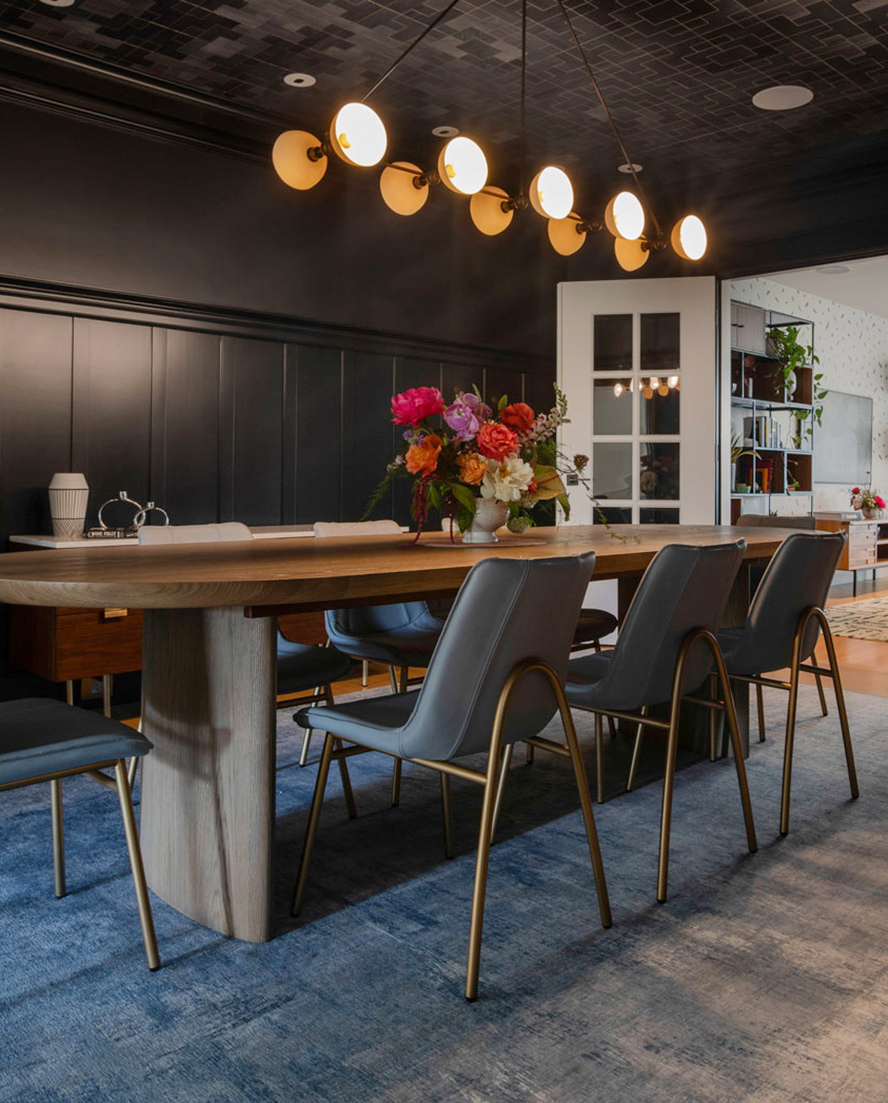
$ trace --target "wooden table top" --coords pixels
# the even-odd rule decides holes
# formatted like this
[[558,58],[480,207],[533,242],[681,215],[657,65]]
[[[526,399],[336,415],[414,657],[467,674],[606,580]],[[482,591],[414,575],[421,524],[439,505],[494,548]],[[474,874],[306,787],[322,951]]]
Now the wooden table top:
[[654,554],[667,543],[714,545],[746,539],[748,559],[769,558],[791,530],[721,526],[662,525],[595,527],[567,526],[534,529],[521,540],[505,538],[492,547],[450,546],[446,534],[425,534],[417,547],[404,535],[318,539],[280,539],[230,543],[11,553],[0,556],[0,601],[12,604],[79,607],[172,608],[291,605],[306,609],[367,603],[372,599],[397,600],[406,596],[454,592],[475,563],[490,555],[523,558],[575,555],[593,549],[597,555],[595,578],[614,578],[643,571]]

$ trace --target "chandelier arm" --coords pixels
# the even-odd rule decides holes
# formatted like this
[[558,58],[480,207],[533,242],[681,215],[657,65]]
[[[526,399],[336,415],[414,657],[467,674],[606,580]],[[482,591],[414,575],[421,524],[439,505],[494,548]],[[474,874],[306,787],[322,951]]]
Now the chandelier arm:
[[658,238],[662,238],[663,232],[655,213],[648,200],[645,191],[638,178],[633,162],[626,149],[625,145],[583,48],[577,35],[563,0],[556,0],[596,93],[630,172],[636,187],[643,198],[653,220]]
[[521,136],[520,159],[519,193],[524,196],[526,192],[527,177],[526,168],[526,42],[527,20],[527,0],[522,0],[521,64],[520,117]]
[[451,0],[447,7],[440,12],[424,29],[419,35],[400,55],[362,98],[361,102],[366,102],[377,90],[411,52],[456,6],[459,0]]

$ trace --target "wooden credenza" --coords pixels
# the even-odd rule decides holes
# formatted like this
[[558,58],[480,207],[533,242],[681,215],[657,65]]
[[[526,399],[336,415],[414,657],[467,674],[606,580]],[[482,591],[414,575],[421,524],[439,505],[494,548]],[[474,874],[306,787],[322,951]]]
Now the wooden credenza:
[[[858,520],[842,521],[817,518],[817,529],[826,531],[847,533],[848,540],[837,566],[838,570],[853,572],[853,592],[856,597],[857,591],[857,572],[861,570],[874,569],[888,564],[888,524],[874,520]],[[884,553],[880,559],[880,552]]]

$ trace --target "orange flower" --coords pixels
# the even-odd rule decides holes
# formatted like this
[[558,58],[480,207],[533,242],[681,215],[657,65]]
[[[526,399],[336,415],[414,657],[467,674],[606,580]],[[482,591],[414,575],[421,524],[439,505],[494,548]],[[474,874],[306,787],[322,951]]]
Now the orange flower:
[[410,446],[406,453],[406,466],[409,473],[425,477],[434,473],[437,467],[438,456],[442,448],[442,439],[433,433],[423,438],[421,442]]
[[457,461],[460,471],[460,477],[462,481],[470,485],[480,485],[487,468],[487,461],[477,452],[459,454]]
[[518,446],[517,434],[511,429],[504,425],[491,421],[486,421],[477,434],[478,447],[482,454],[492,459],[501,461],[509,454],[516,451]]
[[518,402],[505,407],[501,413],[500,418],[503,424],[518,432],[524,432],[530,429],[535,419],[535,415],[533,409],[523,402]]

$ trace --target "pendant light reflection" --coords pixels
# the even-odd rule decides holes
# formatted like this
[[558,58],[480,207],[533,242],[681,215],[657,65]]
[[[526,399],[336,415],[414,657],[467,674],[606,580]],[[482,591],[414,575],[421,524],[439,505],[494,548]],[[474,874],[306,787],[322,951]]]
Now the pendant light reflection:
[[409,162],[397,161],[386,167],[380,175],[379,187],[384,202],[396,214],[406,216],[415,215],[425,204],[429,195],[429,185],[427,180],[423,180],[421,168]]
[[507,192],[500,188],[490,185],[485,191],[479,191],[472,195],[470,202],[470,216],[477,229],[487,236],[494,236],[504,231],[511,223],[515,214],[512,208],[503,209],[503,202],[509,198]]
[[613,236],[630,241],[639,239],[644,231],[645,217],[643,208],[639,200],[632,192],[622,191],[610,200],[605,210],[605,223],[609,231]]
[[460,194],[473,195],[481,190],[486,184],[488,173],[488,166],[485,156],[479,145],[465,136],[458,136],[447,143],[440,152],[438,160],[438,171],[441,182],[451,190]]
[[670,375],[667,380],[667,384],[669,389],[677,389],[679,382],[679,377],[676,375]]
[[547,234],[552,246],[560,255],[569,256],[577,252],[585,243],[587,234],[582,222],[573,211],[569,217],[561,219],[548,219]]
[[649,260],[650,252],[642,247],[642,240],[627,240],[619,237],[614,240],[614,251],[617,262],[623,270],[631,272],[640,268]]
[[615,397],[620,397],[624,393],[626,389],[623,384],[624,383],[618,381],[614,384],[613,391]]
[[696,215],[688,215],[676,222],[673,228],[671,236],[671,243],[675,252],[684,259],[691,260],[700,260],[706,252],[707,244],[707,234],[703,223]]
[[562,169],[550,165],[542,169],[532,180],[529,191],[529,199],[535,211],[542,216],[552,219],[565,219],[572,210],[574,198],[573,188],[569,178]]
[[[328,160],[321,150],[321,141],[310,133],[298,130],[291,130],[280,134],[273,146],[272,159],[275,170],[284,183],[297,190],[308,190],[318,184],[326,172]],[[316,157],[309,156],[312,150],[319,151]]]
[[330,128],[330,142],[334,150],[346,163],[360,167],[370,167],[379,163],[385,155],[387,144],[387,137],[385,128],[377,113],[365,104],[353,102],[345,105],[337,113]]

